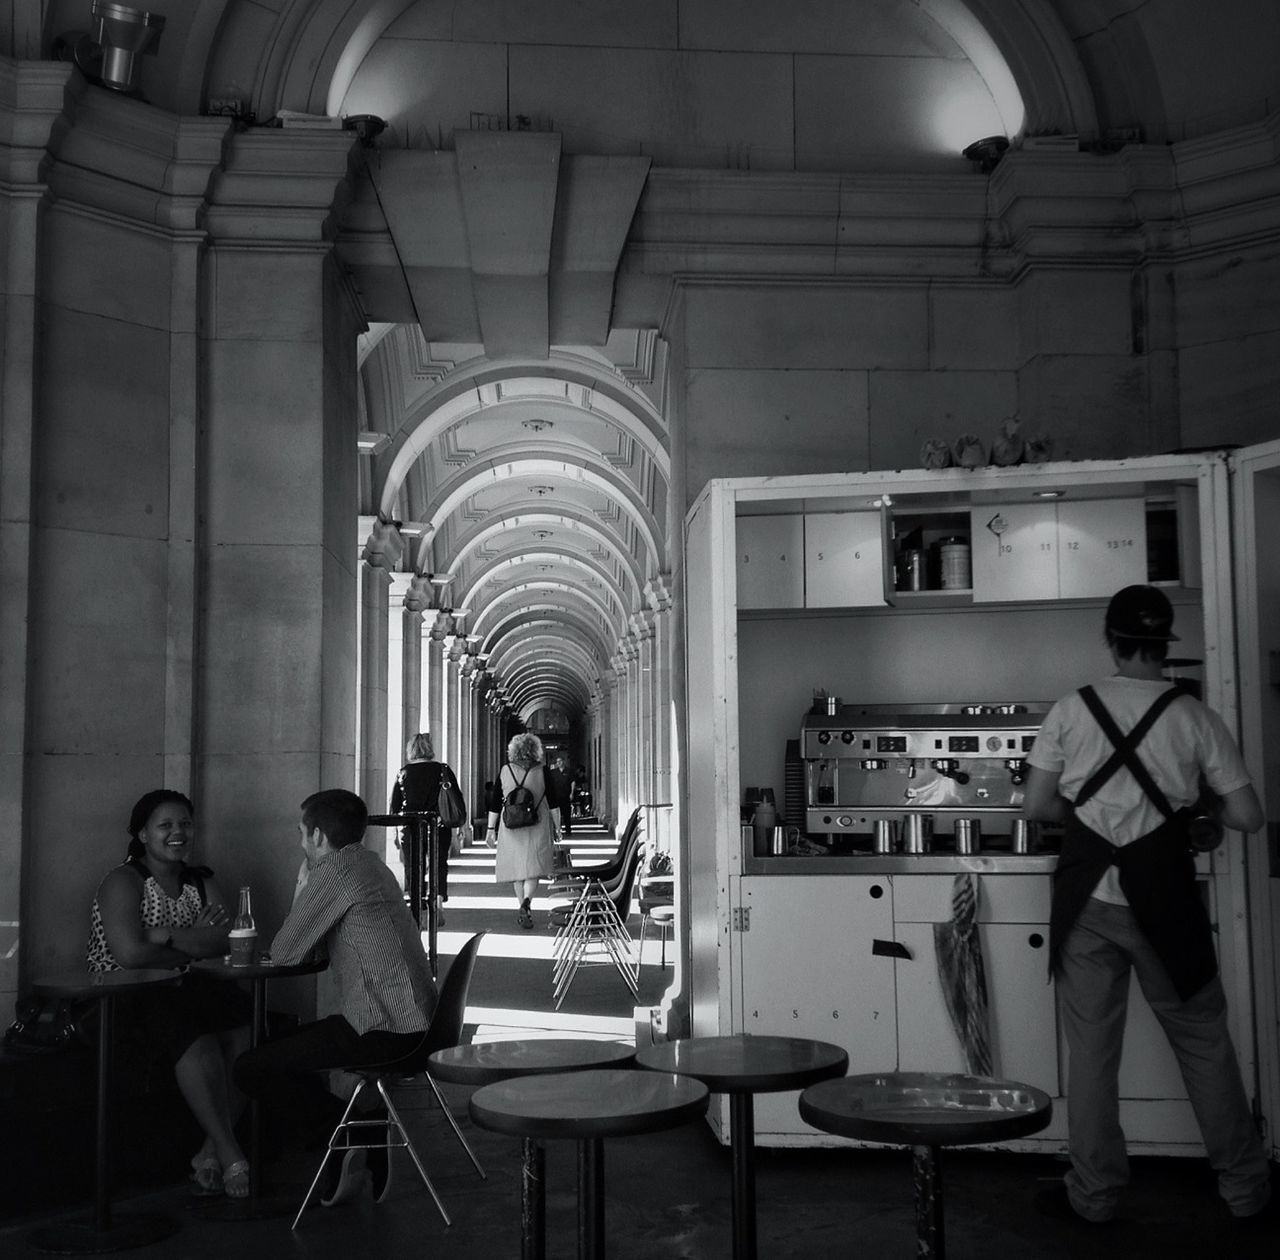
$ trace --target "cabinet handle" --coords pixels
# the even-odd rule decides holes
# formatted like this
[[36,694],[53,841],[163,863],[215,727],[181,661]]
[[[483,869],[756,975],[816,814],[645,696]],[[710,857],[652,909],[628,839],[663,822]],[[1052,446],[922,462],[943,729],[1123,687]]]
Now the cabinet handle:
[[1042,934],[1034,931],[1028,938],[1028,942],[1032,949],[1041,949],[1045,942]]
[[871,886],[869,890],[869,894],[871,898],[876,899],[882,898],[884,894],[884,888],[880,885],[876,884]]

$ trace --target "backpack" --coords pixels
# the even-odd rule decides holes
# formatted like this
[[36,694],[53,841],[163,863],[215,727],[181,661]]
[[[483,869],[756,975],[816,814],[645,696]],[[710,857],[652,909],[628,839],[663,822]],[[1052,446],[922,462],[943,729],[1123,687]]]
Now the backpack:
[[[505,796],[502,809],[502,822],[509,830],[532,826],[537,820],[540,801],[536,800],[531,789],[524,786],[524,782],[530,771],[526,770],[518,783]],[[508,766],[514,779],[515,773],[513,768]]]

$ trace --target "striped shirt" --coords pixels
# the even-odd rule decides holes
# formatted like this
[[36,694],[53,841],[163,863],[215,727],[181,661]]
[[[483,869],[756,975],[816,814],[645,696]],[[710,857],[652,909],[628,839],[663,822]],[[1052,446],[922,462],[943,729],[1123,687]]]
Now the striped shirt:
[[327,947],[331,970],[340,994],[340,1012],[359,1035],[375,1030],[401,1034],[424,1031],[435,1009],[438,996],[417,926],[405,904],[399,884],[383,861],[359,843],[323,855],[310,871],[308,879],[271,945],[273,962],[284,965],[303,961],[322,941]]

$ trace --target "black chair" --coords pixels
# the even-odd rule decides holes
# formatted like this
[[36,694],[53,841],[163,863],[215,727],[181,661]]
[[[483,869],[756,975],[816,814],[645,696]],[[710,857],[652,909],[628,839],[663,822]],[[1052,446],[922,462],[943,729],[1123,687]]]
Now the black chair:
[[623,922],[628,918],[633,885],[643,848],[643,828],[638,825],[624,833],[628,838],[616,860],[557,874],[549,891],[551,895],[568,895],[574,897],[575,901],[561,903],[553,907],[549,915],[552,926],[561,927],[567,925],[574,906],[589,885],[599,885],[619,909]]
[[[408,1055],[386,1064],[349,1066],[343,1069],[360,1079],[329,1141],[328,1146],[291,1227],[296,1229],[321,1180],[330,1159],[356,1149],[385,1149],[388,1162],[395,1148],[406,1149],[447,1226],[452,1222],[390,1097],[388,1086],[402,1085],[424,1075],[452,1128],[482,1179],[487,1177],[426,1066],[431,1053],[463,1043],[465,1007],[480,943],[485,932],[472,935],[456,956],[442,984],[435,1013],[418,1046]],[[353,1114],[357,1100],[368,1087],[376,1088],[386,1108],[386,1117],[362,1118]]]
[[642,826],[641,810],[638,806],[633,812],[619,838],[617,846],[612,856],[605,861],[585,866],[568,868],[556,872],[550,891],[554,893],[572,891],[569,886],[574,880],[580,885],[590,878],[606,881],[616,878],[624,865],[633,843]]

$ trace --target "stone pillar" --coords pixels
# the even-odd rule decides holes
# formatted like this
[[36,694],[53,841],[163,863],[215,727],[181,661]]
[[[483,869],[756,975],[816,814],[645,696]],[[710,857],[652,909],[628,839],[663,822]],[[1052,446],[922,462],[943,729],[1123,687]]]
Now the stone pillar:
[[403,741],[422,730],[424,670],[422,644],[425,612],[429,607],[432,591],[427,579],[419,574],[412,578],[404,595],[401,632],[402,688],[402,719]]
[[[390,709],[388,692],[390,605],[393,571],[403,551],[403,543],[394,525],[378,521],[364,546],[361,570],[361,657],[360,714],[361,746],[359,751],[360,793],[372,813],[384,812],[389,801],[387,769],[392,752],[388,747],[388,716]],[[370,831],[369,845],[386,856],[387,848],[393,847],[390,830],[383,828]]]
[[457,765],[460,754],[459,725],[459,704],[461,660],[466,646],[465,639],[455,633],[448,641],[444,661],[444,722],[446,733],[446,746],[440,755],[452,765]]
[[[471,768],[473,763],[474,715],[474,690],[479,666],[474,657],[467,655],[460,662],[459,751],[458,759],[454,766],[458,780],[465,794],[471,779]],[[468,807],[470,810],[470,800],[468,796]]]
[[387,796],[382,802],[369,802],[372,812],[384,812],[389,804],[389,790],[399,766],[403,763],[406,740],[414,732],[406,727],[404,721],[405,691],[404,658],[405,599],[412,576],[406,573],[392,572],[387,623],[387,645],[385,755],[383,766]]
[[[636,658],[635,662],[637,723],[636,730],[636,749],[638,786],[638,800],[645,805],[655,805],[659,799],[654,793],[653,755],[655,714],[652,684],[654,637],[653,612],[646,608],[631,617],[636,646]],[[653,848],[653,838],[651,834],[649,848]]]
[[[37,404],[36,365],[42,358],[39,308],[44,254],[40,248],[48,192],[41,169],[52,129],[61,113],[69,87],[78,83],[70,64],[16,64],[3,58],[0,62],[0,129],[7,139],[0,149],[0,451],[0,707],[0,1011],[10,1012],[19,987],[19,966],[30,976],[34,940],[23,921],[34,907],[25,884],[39,885],[32,872],[23,869],[23,844],[42,845],[49,835],[37,827],[35,807],[39,786],[28,777],[30,680],[28,670],[29,643],[41,641],[41,629],[31,621],[41,583],[51,579],[34,564],[35,439]],[[81,889],[55,894],[56,867],[71,858],[60,854],[50,865],[50,895],[67,895],[67,909]],[[66,826],[65,815],[44,818],[45,825]],[[85,873],[83,884],[101,876],[97,870]],[[50,923],[48,953],[53,955],[53,928]],[[69,800],[61,809],[76,808]]]
[[664,807],[654,812],[655,848],[665,852],[673,852],[676,842],[675,831],[679,811],[675,808],[677,785],[673,782],[672,751],[674,738],[673,705],[671,682],[671,622],[672,596],[666,575],[658,575],[646,585],[645,594],[653,613],[652,625],[650,688],[654,718],[649,728],[652,772],[652,800]]
[[427,661],[427,682],[428,728],[439,756],[443,754],[443,701],[445,678],[443,666],[445,637],[449,626],[449,619],[446,613],[437,612],[431,624],[426,643]]

